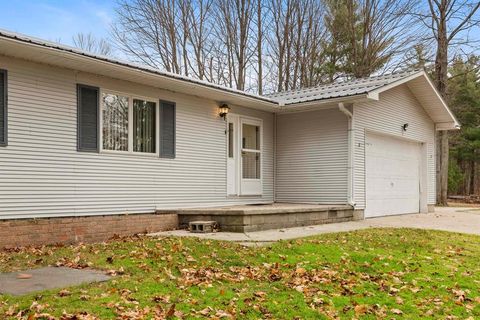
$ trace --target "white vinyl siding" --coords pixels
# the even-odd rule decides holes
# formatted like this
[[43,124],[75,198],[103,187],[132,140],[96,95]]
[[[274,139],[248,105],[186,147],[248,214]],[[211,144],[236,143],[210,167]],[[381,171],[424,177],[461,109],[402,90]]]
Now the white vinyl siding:
[[[226,122],[219,116],[217,102],[124,81],[115,80],[69,70],[42,65],[0,56],[0,69],[7,69],[9,73],[9,147],[0,148],[0,219],[13,218],[71,216],[151,212],[156,209],[205,206],[217,206],[252,203],[269,203],[273,201],[273,114],[266,112],[231,105],[232,112],[263,119],[263,152],[262,156],[263,196],[247,197],[226,197]],[[120,153],[86,153],[77,151],[77,104],[76,87],[77,83],[99,87],[104,90],[155,98],[157,103],[160,99],[176,102],[176,158],[172,159]]]
[[[413,95],[407,85],[402,85],[380,94],[380,100],[360,103],[354,105],[353,114],[354,144],[355,148],[354,159],[354,198],[357,208],[361,209],[365,208],[365,194],[366,190],[365,185],[366,178],[365,173],[365,144],[366,132],[385,134],[399,137],[426,144],[427,160],[427,204],[435,204],[435,130],[433,122]],[[401,126],[406,123],[409,123],[407,131],[403,132]]]
[[277,115],[276,182],[276,201],[283,202],[307,202],[331,204],[347,204],[348,184],[348,118],[336,108],[332,109]]

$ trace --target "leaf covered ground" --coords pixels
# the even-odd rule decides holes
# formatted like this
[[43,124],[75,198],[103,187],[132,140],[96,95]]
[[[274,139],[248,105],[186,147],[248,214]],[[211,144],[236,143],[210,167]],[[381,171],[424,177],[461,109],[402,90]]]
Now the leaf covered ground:
[[475,319],[480,317],[480,237],[443,232],[405,229],[370,229],[353,232],[333,234],[282,242],[269,247],[247,248],[231,243],[182,238],[167,238],[155,239],[138,237],[114,240],[100,244],[18,249],[0,253],[0,271],[18,271],[30,268],[51,265],[101,269],[115,277],[107,282],[35,293],[23,297],[0,296],[0,319],[156,319],[175,318],[182,319],[199,318],[222,319],[334,319],[418,318]]

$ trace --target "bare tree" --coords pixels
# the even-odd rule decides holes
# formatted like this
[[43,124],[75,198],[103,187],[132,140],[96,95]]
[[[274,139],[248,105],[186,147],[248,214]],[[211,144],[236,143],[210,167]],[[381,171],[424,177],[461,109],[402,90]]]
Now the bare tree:
[[268,34],[268,41],[271,60],[274,61],[277,87],[277,91],[287,90],[316,84],[316,71],[321,63],[321,43],[324,36],[324,28],[322,22],[324,11],[322,3],[314,0],[271,0],[269,4],[269,9],[271,21],[271,28]]
[[[337,68],[342,63],[343,71],[356,76],[366,75],[376,71],[404,47],[405,32],[400,31],[407,21],[403,16],[414,0],[338,0],[341,10],[329,10],[335,17],[335,23],[328,25],[325,6],[330,7],[338,1],[328,0],[118,0],[117,17],[112,30],[113,36],[120,49],[132,60],[168,71],[210,81],[242,90],[255,91],[261,94],[273,90],[286,90],[315,85],[336,78]],[[324,72],[329,63],[334,65],[334,75],[325,77]],[[402,40],[396,43],[396,36]],[[330,39],[336,45],[330,46]]]
[[156,68],[160,68],[169,72],[180,73],[180,64],[178,54],[178,45],[181,41],[178,40],[177,26],[178,18],[176,14],[177,4],[175,0],[136,0],[132,1],[122,0],[118,3],[117,14],[117,20],[112,29],[112,33],[114,38],[123,52],[137,62],[139,62]]
[[257,88],[257,93],[262,96],[263,92],[263,48],[262,43],[264,39],[264,29],[262,23],[263,18],[264,20],[263,11],[263,7],[262,0],[257,0],[257,22],[256,20],[257,26],[257,83],[258,81]]
[[106,40],[102,38],[97,38],[91,33],[86,34],[82,33],[78,33],[72,37],[72,39],[74,46],[86,51],[96,54],[107,56],[111,56],[113,53],[113,49],[110,43]]
[[[414,13],[413,15],[420,18],[423,23],[431,32],[436,44],[435,63],[435,83],[441,95],[446,99],[447,93],[448,66],[449,58],[449,50],[452,46],[465,45],[465,38],[468,34],[468,31],[479,26],[479,15],[480,1],[462,0],[428,0],[428,9],[422,13]],[[437,203],[443,205],[447,205],[448,180],[449,152],[448,131],[440,131],[437,135],[437,155],[436,159],[437,171]],[[457,41],[460,36],[464,39],[458,43]]]
[[255,4],[253,0],[223,0],[217,2],[217,22],[215,30],[218,37],[223,40],[224,48],[227,54],[229,65],[229,70],[232,74],[233,81],[235,82],[235,87],[240,90],[245,90],[246,69],[250,62],[252,57],[255,53],[252,35],[251,35]]
[[[185,39],[189,41],[192,49],[195,63],[192,64],[191,59],[187,59],[193,72],[197,78],[204,80],[206,77],[209,81],[213,81],[212,68],[213,68],[212,64],[214,60],[211,55],[213,50],[213,41],[209,32],[212,29],[211,20],[213,5],[213,0],[206,0],[204,1],[184,1],[184,5],[188,8],[186,13],[183,14],[184,25],[183,23],[184,34],[189,35]],[[187,42],[185,46],[189,46]]]

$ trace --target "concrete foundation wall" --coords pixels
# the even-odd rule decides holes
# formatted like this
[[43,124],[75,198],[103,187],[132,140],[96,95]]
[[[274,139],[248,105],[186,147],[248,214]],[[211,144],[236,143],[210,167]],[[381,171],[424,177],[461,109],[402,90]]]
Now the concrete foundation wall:
[[354,209],[329,209],[329,210],[298,212],[282,212],[259,214],[250,214],[247,212],[240,212],[236,214],[229,213],[208,215],[207,213],[201,214],[186,214],[178,213],[180,228],[188,228],[189,222],[201,220],[208,221],[217,221],[220,231],[237,232],[246,232],[304,226],[349,221],[354,219]]

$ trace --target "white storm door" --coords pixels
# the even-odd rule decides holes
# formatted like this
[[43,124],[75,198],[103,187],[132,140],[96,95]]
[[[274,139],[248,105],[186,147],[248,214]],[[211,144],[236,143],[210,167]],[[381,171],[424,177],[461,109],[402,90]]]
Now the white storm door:
[[227,178],[227,195],[239,195],[239,175],[238,171],[239,165],[239,157],[240,155],[238,146],[239,142],[239,119],[238,115],[232,114],[228,114],[227,117]]
[[240,118],[240,128],[241,134],[240,145],[241,149],[240,178],[240,195],[262,195],[262,121],[248,118]]

